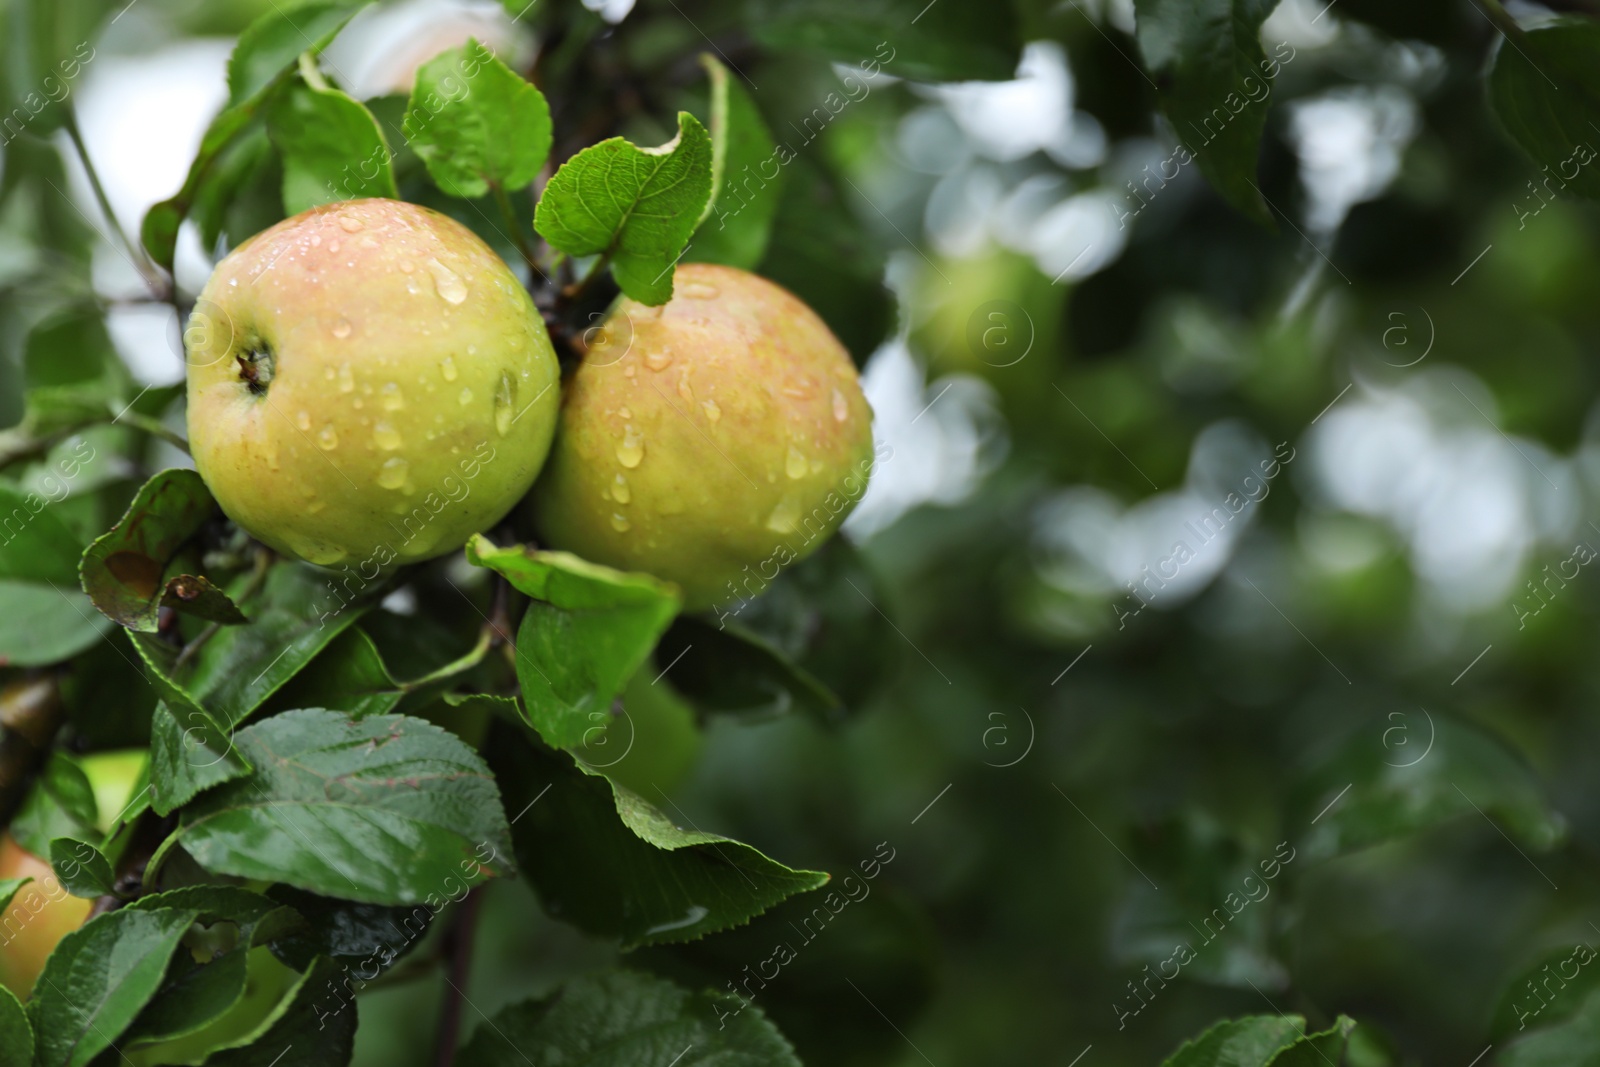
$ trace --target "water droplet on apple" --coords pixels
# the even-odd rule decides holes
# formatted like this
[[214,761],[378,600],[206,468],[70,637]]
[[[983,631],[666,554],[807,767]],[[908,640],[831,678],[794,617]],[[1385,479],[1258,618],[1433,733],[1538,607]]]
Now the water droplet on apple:
[[387,451],[393,451],[401,447],[403,442],[401,435],[392,424],[385,421],[380,421],[373,427],[373,441],[381,449]]
[[296,423],[299,429],[303,432],[308,432],[311,427],[311,421],[309,412],[302,410],[297,413]]
[[318,247],[321,243],[321,235],[313,234],[310,239],[310,243],[312,247]]
[[624,406],[618,409],[618,414],[625,420],[631,419],[632,415],[631,411],[628,407]]
[[347,232],[353,233],[359,231],[364,227],[361,221],[353,217],[345,215],[341,215],[337,217],[339,225]]
[[792,480],[796,480],[805,476],[808,470],[808,464],[805,456],[792,445],[788,451],[785,470],[788,477]]
[[306,510],[308,514],[317,514],[326,509],[326,502],[320,499],[316,499],[309,501],[306,505]]
[[701,404],[708,420],[714,423],[720,420],[721,412],[719,405],[713,400],[708,399]]
[[324,426],[318,433],[317,442],[322,449],[330,451],[338,447],[338,434],[331,423]]
[[648,351],[644,357],[646,365],[653,371],[659,372],[671,365],[673,355],[670,349]]
[[517,389],[517,382],[508,372],[502,371],[494,398],[494,420],[497,431],[503,436],[509,433],[512,424],[516,416],[515,406]]
[[468,387],[463,387],[460,392],[458,399],[460,404],[464,406],[470,404],[473,398],[473,391]]
[[339,392],[350,393],[356,388],[352,370],[349,363],[342,363],[339,367],[337,372]]
[[401,260],[399,263],[399,268],[402,273],[409,274],[415,270],[415,265],[408,260]]
[[340,251],[341,245],[339,241],[335,240],[329,243],[329,252],[335,254]]
[[642,461],[644,454],[644,441],[643,436],[632,424],[628,424],[625,428],[623,440],[619,443],[616,449],[616,457],[623,466],[630,469],[638,467]]
[[453,305],[458,305],[464,302],[467,296],[467,286],[460,276],[436,258],[430,258],[426,265],[434,280],[437,291],[441,298]]
[[844,395],[839,389],[835,388],[832,393],[832,408],[833,416],[837,422],[843,423],[849,418],[849,409],[847,401]]
[[230,288],[237,288],[238,284],[237,278],[230,278],[228,283]]
[[332,328],[332,332],[335,337],[342,339],[348,337],[352,331],[352,324],[346,319],[341,317]]
[[613,529],[619,532],[626,532],[631,528],[631,524],[627,518],[621,514],[614,512],[610,518],[610,523]]
[[391,382],[385,384],[381,390],[381,404],[385,411],[398,411],[404,408],[405,404],[403,393],[397,383]]
[[678,293],[684,297],[692,299],[713,299],[719,295],[719,290],[714,286],[698,282],[688,282],[677,289]]
[[446,381],[455,381],[458,376],[458,371],[455,363],[452,357],[447,356],[440,362],[440,370],[443,377]]
[[773,510],[766,521],[766,528],[774,532],[782,534],[792,533],[797,529],[800,510],[797,498],[793,494],[785,496]]
[[336,373],[333,367],[330,366],[325,368],[324,375],[327,380],[331,381],[335,379]]
[[688,369],[683,367],[677,386],[677,391],[680,397],[686,401],[692,402],[694,398],[689,379]]
[[466,351],[468,356],[476,355],[477,351],[477,348],[475,344],[468,344]]
[[618,472],[615,477],[611,490],[612,497],[619,503],[626,504],[631,501],[631,490],[625,477],[622,473]]
[[389,489],[399,489],[406,484],[408,472],[408,461],[401,457],[393,457],[385,461],[380,469],[377,478],[377,482],[381,487]]

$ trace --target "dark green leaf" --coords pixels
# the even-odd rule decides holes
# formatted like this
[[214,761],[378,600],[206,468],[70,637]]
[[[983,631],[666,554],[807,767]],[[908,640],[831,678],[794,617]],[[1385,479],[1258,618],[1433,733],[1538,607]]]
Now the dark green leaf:
[[24,849],[42,858],[51,856],[51,842],[58,837],[76,837],[86,839],[98,839],[98,813],[93,788],[77,760],[64,752],[56,751],[51,754],[10,826],[10,832]]
[[439,54],[419,68],[404,121],[404,133],[438,187],[451,196],[466,198],[482,197],[495,184],[508,193],[529,186],[549,155],[552,140],[550,111],[542,93],[508,67],[474,38],[462,46]]
[[1596,961],[1596,951],[1585,942],[1548,951],[1518,973],[1507,985],[1501,996],[1487,1035],[1497,1042],[1516,1035],[1529,1027],[1544,1028],[1563,1021],[1578,1013],[1586,999],[1600,990],[1600,967],[1588,966]]
[[289,216],[326,203],[365,197],[398,198],[388,144],[376,120],[363,104],[337,89],[315,87],[300,83],[279,94],[266,113],[268,133],[283,158],[283,208]]
[[1020,57],[1021,43],[1017,18],[1010,4],[933,3],[922,0],[749,0],[747,22],[757,41],[781,51],[806,50],[836,62],[876,72],[879,66],[894,76],[923,81],[1004,80],[1012,77]]
[[286,996],[269,1028],[242,1047],[230,1048],[214,1053],[205,1062],[206,1067],[279,1067],[291,1061],[296,1067],[345,1067],[351,1060],[357,1023],[357,1013],[354,1002],[337,999],[347,980],[336,962],[322,958],[312,965]]
[[1420,710],[1406,713],[1407,745],[1388,747],[1365,735],[1356,737],[1331,764],[1313,779],[1322,786],[1304,805],[1314,814],[1348,784],[1351,789],[1308,831],[1301,846],[1310,858],[1321,859],[1421,831],[1449,820],[1465,819],[1479,823],[1485,833],[1492,831],[1486,818],[1493,817],[1514,838],[1537,851],[1551,848],[1565,836],[1565,820],[1549,807],[1530,768],[1499,739],[1461,720]]
[[519,628],[516,663],[529,720],[548,744],[561,749],[583,745],[586,735],[607,717],[613,699],[647,657],[680,605],[674,588],[648,575],[623,572],[592,564],[567,553],[524,550],[520,547],[498,548],[479,535],[467,545],[468,558],[505,576],[518,591],[534,598]]
[[598,774],[583,771],[564,755],[539,751],[501,726],[487,751],[504,790],[520,864],[551,914],[594,935],[619,938],[625,948],[693,939],[743,923],[783,899],[827,883],[826,873],[787,868],[746,844],[695,830],[684,831],[642,798]]
[[123,910],[102,914],[61,940],[37,981],[29,1009],[38,1040],[37,1067],[84,1067],[119,1038],[158,988],[174,951],[196,917],[196,912],[172,909]]
[[617,136],[580,151],[563,164],[546,187],[536,211],[535,228],[554,247],[573,256],[608,255],[616,281],[624,293],[646,305],[661,305],[671,298],[673,267],[694,231],[711,193],[711,142],[705,127],[687,111],[678,113],[679,135],[661,147],[642,149]]
[[391,676],[371,638],[360,627],[351,627],[325,649],[268,701],[268,710],[318,707],[347,712],[356,717],[393,711],[403,695],[398,684]]
[[1514,1041],[1497,1054],[1496,1064],[1500,1067],[1600,1067],[1600,992],[1591,992],[1577,1012],[1556,1025],[1540,1028]]
[[199,150],[177,195],[152,206],[141,225],[141,242],[157,264],[171,271],[178,229],[199,197],[221,154],[249,128],[274,95],[286,85],[301,52],[320,53],[365,3],[316,0],[295,6],[276,5],[244,31],[229,60],[229,104],[213,120],[203,136]]
[[150,805],[158,814],[165,815],[187,803],[204,790],[250,773],[251,769],[233,745],[230,734],[197,707],[170,707],[163,702],[157,706],[152,719],[151,736],[151,778]]
[[14,994],[4,987],[0,987],[0,1067],[32,1067],[35,1044],[33,1032],[25,1010]]
[[1345,1050],[1355,1023],[1353,1019],[1340,1015],[1328,1029],[1305,1035],[1272,1057],[1268,1062],[1269,1067],[1314,1067],[1318,1064],[1339,1063],[1345,1059]]
[[[1600,135],[1594,124],[1600,122],[1600,25],[1591,19],[1566,18],[1529,30],[1499,47],[1488,80],[1490,102],[1501,123],[1543,173],[1538,183],[1552,192],[1563,191],[1590,198],[1600,198],[1600,168],[1590,165],[1596,158]],[[1535,208],[1543,205],[1541,198],[1528,201]],[[1528,212],[1517,207],[1519,216]]]
[[11,901],[21,888],[32,881],[32,877],[14,878],[0,879],[0,913],[4,912],[10,905]]
[[238,725],[360,617],[372,600],[346,604],[325,574],[305,565],[280,563],[273,566],[260,593],[246,604],[251,620],[250,625],[223,629],[202,648],[183,684],[201,703],[227,725]]
[[1278,0],[1135,0],[1138,45],[1178,139],[1197,161],[1203,174],[1228,202],[1254,220],[1270,226],[1273,219],[1255,182],[1259,147],[1265,126],[1268,97],[1279,65],[1267,59],[1258,37],[1261,26]]
[[7,608],[0,616],[0,663],[15,667],[43,666],[69,659],[94,645],[114,624],[96,611],[90,600],[73,585],[0,580],[0,600]]
[[741,81],[710,55],[701,55],[711,83],[712,196],[684,259],[691,261],[719,263],[753,271],[764,258],[786,177],[775,143],[755,103]]
[[163,576],[176,553],[218,509],[216,503],[196,471],[187,469],[170,469],[159,472],[142,487],[119,522],[82,552],[81,584],[99,610],[120,625],[144,632],[155,633],[159,611],[168,588]]
[[50,501],[38,494],[0,485],[0,578],[44,583],[50,581],[69,588],[75,583],[75,557],[81,553],[81,544],[50,509]]
[[480,1067],[511,1067],[527,1063],[626,1064],[630,1067],[801,1067],[792,1047],[758,1009],[729,994],[711,991],[694,994],[663,979],[630,971],[617,970],[573,980],[548,1000],[511,1005],[478,1031],[464,1052],[464,1061]]
[[202,885],[146,896],[129,906],[134,909],[167,908],[198,911],[197,926],[187,938],[192,951],[175,955],[162,986],[127,1033],[125,1041],[136,1047],[197,1033],[229,1012],[246,993],[253,965],[259,978],[264,947],[252,958],[251,951],[306,925],[293,910],[265,897],[233,887]]
[[273,951],[290,966],[303,970],[318,956],[326,956],[344,962],[370,979],[417,946],[427,933],[433,920],[446,903],[461,901],[467,894],[467,883],[456,877],[439,888],[439,899],[402,907],[388,907],[328,898],[278,884],[269,891],[273,899],[291,907],[307,921],[305,930],[274,943]]
[[1337,1040],[1331,1062],[1339,1062],[1338,1050],[1353,1023],[1343,1017],[1329,1030],[1308,1035],[1305,1031],[1305,1019],[1298,1015],[1261,1015],[1219,1022],[1199,1037],[1186,1043],[1162,1063],[1164,1067],[1266,1067],[1271,1063],[1283,1067],[1299,1067],[1306,1062],[1301,1055],[1308,1055],[1316,1059],[1330,1038]]
[[388,714],[359,719],[319,708],[282,713],[239,732],[233,741],[257,772],[208,792],[184,811],[183,823],[173,837],[201,866],[215,873],[281,882],[317,893],[371,903],[395,905],[425,901],[451,878],[473,885],[509,871],[509,840],[496,786],[479,757],[452,734],[422,720]]
[[680,616],[662,638],[655,658],[666,667],[665,679],[692,704],[706,711],[761,716],[799,711],[827,722],[837,718],[844,708],[836,696],[773,645],[751,631],[730,622],[720,627],[698,617]]
[[114,876],[109,860],[93,844],[70,837],[58,837],[51,841],[48,854],[50,862],[62,886],[74,896],[92,899],[111,893],[114,882]]
[[26,425],[35,433],[44,434],[70,429],[86,422],[118,415],[130,377],[114,350],[101,309],[92,305],[75,305],[41,321],[29,332],[24,349]]
[[206,621],[232,625],[244,624],[249,621],[227,594],[202,575],[180,574],[169,578],[164,583],[159,604]]

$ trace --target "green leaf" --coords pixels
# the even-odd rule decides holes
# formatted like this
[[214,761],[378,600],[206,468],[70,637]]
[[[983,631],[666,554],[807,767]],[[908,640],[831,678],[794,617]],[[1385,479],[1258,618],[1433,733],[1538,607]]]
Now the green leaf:
[[268,135],[281,154],[283,166],[283,207],[288,216],[331,202],[367,197],[399,198],[391,166],[392,154],[382,131],[373,115],[363,104],[339,90],[298,83],[278,95],[266,113]]
[[933,3],[922,0],[749,0],[746,25],[759,42],[781,52],[801,50],[817,54],[838,63],[876,72],[878,67],[895,76],[920,81],[1005,80],[1012,78],[1021,54],[1020,26],[1011,4]]
[[81,551],[81,543],[51,511],[49,500],[35,492],[25,492],[0,484],[0,578],[43,583],[51,581],[68,588],[75,583],[75,558]]
[[573,256],[608,255],[616,281],[625,294],[651,306],[667,303],[672,294],[672,269],[694,231],[711,193],[711,142],[705,127],[687,111],[678,113],[679,133],[668,144],[644,150],[617,136],[580,151],[561,166],[547,186],[536,210],[535,228],[553,246]]
[[844,708],[837,697],[765,639],[737,624],[725,623],[720,627],[695,616],[680,616],[662,638],[655,659],[666,667],[665,679],[690,702],[705,711],[755,716],[779,715],[798,710],[825,722],[837,719]]
[[1600,991],[1587,996],[1578,1011],[1559,1024],[1538,1029],[1514,1041],[1498,1053],[1495,1061],[1498,1067],[1600,1067]]
[[1531,29],[1499,46],[1488,79],[1490,105],[1507,131],[1544,174],[1543,186],[1552,191],[1568,191],[1587,198],[1600,198],[1600,167],[1592,166],[1600,139],[1595,123],[1600,123],[1600,24],[1585,18],[1565,18]]
[[764,257],[787,175],[778,156],[777,148],[756,104],[740,80],[729,75],[728,69],[708,54],[699,57],[711,80],[712,193],[685,258],[690,261],[719,263],[753,271]]
[[107,333],[103,310],[92,305],[75,305],[43,318],[28,334],[24,350],[25,390],[25,425],[35,434],[47,434],[71,429],[91,420],[102,420],[119,413],[130,378]]
[[548,744],[561,749],[581,746],[587,734],[608,717],[612,701],[643,662],[680,607],[675,588],[648,575],[623,572],[587,562],[567,553],[524,550],[520,547],[498,548],[479,534],[467,544],[468,560],[504,575],[518,591],[534,598],[521,624],[517,641],[516,665],[530,722]]
[[470,38],[463,46],[439,54],[419,68],[404,122],[404,133],[438,187],[451,196],[471,199],[483,196],[494,185],[509,193],[531,184],[549,155],[553,135],[548,104],[540,91],[508,67],[478,41]]
[[116,1041],[158,989],[174,950],[197,916],[194,911],[172,909],[122,910],[102,914],[60,941],[36,983],[29,1010],[38,1038],[37,1067],[84,1067]]
[[617,970],[572,980],[550,999],[511,1005],[478,1030],[463,1052],[463,1062],[480,1067],[511,1067],[528,1063],[597,1064],[626,1064],[630,1067],[801,1067],[792,1047],[759,1010],[730,994],[713,991],[691,993],[661,978],[631,971]]
[[510,871],[509,838],[496,784],[479,757],[451,733],[424,721],[394,714],[357,719],[321,708],[282,713],[239,732],[233,741],[257,773],[210,791],[184,810],[183,823],[172,837],[203,867],[215,873],[280,882],[325,895],[393,906],[424,901],[449,878],[473,885]]
[[1135,0],[1138,44],[1146,65],[1157,86],[1161,103],[1179,141],[1186,146],[1211,184],[1233,206],[1262,225],[1273,226],[1271,213],[1254,181],[1272,81],[1266,72],[1277,71],[1277,63],[1267,60],[1259,39],[1260,27],[1277,4],[1277,0]]
[[0,580],[0,603],[5,603],[6,611],[0,614],[0,661],[11,667],[45,666],[72,658],[95,644],[115,624],[95,611],[89,598],[70,585]]
[[0,987],[0,1067],[32,1067],[35,1047],[34,1035],[25,1010],[14,994],[4,987]]
[[4,912],[9,907],[12,900],[21,888],[34,880],[30,877],[0,879],[0,913]]
[[301,52],[320,53],[365,3],[316,0],[295,6],[273,4],[273,10],[261,16],[245,30],[231,54],[228,68],[229,104],[210,122],[180,190],[172,197],[151,207],[141,225],[141,242],[158,265],[171,272],[178,228],[200,197],[218,159],[240,134],[244,133],[289,80]]
[[404,694],[391,675],[371,638],[360,627],[351,627],[321,651],[312,661],[268,701],[267,710],[318,707],[346,712],[355,717],[392,712]]
[[1313,1062],[1321,1063],[1324,1055],[1333,1063],[1340,1063],[1343,1044],[1355,1023],[1342,1015],[1330,1029],[1310,1034],[1305,1033],[1305,1019],[1300,1015],[1253,1016],[1219,1022],[1198,1038],[1187,1042],[1162,1063],[1164,1067],[1300,1067]]
[[111,893],[115,879],[109,860],[98,848],[87,842],[70,837],[58,837],[51,841],[48,854],[50,862],[60,883],[73,896],[92,899]]
[[251,625],[223,629],[202,648],[185,680],[185,687],[207,708],[228,725],[241,723],[309,663],[359,617],[373,601],[374,594],[352,603],[340,598],[326,573],[300,564],[285,562],[273,565],[261,591],[249,604]]
[[[156,632],[159,610],[170,586],[164,574],[180,547],[219,509],[198,473],[189,469],[170,469],[159,472],[143,485],[116,526],[89,545],[82,555],[81,582],[97,609],[122,626],[149,633]],[[206,593],[215,588],[191,576],[173,577],[170,582],[185,592],[189,601],[205,598],[208,604],[216,603]]]
[[384,970],[417,946],[426,935],[434,919],[448,903],[459,902],[466,897],[467,884],[458,878],[438,887],[438,899],[401,907],[387,907],[324,897],[279,884],[270,889],[271,898],[291,908],[306,921],[304,930],[274,942],[273,951],[288,965],[303,970],[318,956],[326,956],[347,964],[369,977]]
[[336,962],[321,958],[305,971],[303,977],[289,990],[264,1031],[254,1035],[247,1045],[217,1051],[205,1060],[206,1067],[282,1067],[291,1060],[296,1067],[347,1067],[352,1057],[358,1017],[354,1002],[339,1000],[337,991],[345,987],[348,977]]
[[197,706],[172,708],[163,702],[154,711],[151,727],[150,805],[159,815],[167,815],[207,789],[250,773],[251,769],[233,745],[230,733]]
[[[252,959],[251,951],[306,924],[293,910],[258,894],[227,886],[200,885],[147,896],[129,906],[134,909],[167,908],[198,910],[196,926],[187,940],[196,951],[176,955],[161,987],[126,1034],[123,1042],[132,1049],[197,1033],[223,1017],[245,996],[253,965],[258,964],[264,948]],[[196,958],[209,953],[210,959]]]
[[54,751],[40,772],[9,828],[11,833],[23,848],[41,858],[51,856],[51,842],[58,837],[98,838],[98,813],[93,787],[76,759],[65,752]]
[[538,750],[501,725],[487,751],[506,796],[519,863],[553,916],[597,936],[619,938],[624,948],[688,940],[741,924],[780,901],[827,883],[827,873],[790,869],[742,842],[695,830],[683,830],[641,797],[600,775],[584,771],[567,756]]
[[1600,967],[1588,966],[1596,960],[1596,951],[1586,943],[1564,946],[1546,952],[1516,974],[1501,994],[1487,1037],[1497,1042],[1513,1037],[1530,1027],[1544,1028],[1571,1018],[1581,1010],[1586,1000],[1600,990]]
[[[1274,845],[1239,839],[1207,818],[1186,814],[1145,827],[1129,844],[1133,862],[1162,888],[1158,891],[1141,878],[1132,879],[1122,895],[1111,937],[1111,950],[1118,963],[1136,968],[1143,963],[1168,978],[1179,969],[1185,978],[1240,989],[1256,988],[1273,994],[1288,984],[1288,969],[1273,953],[1273,917],[1284,891],[1283,871],[1302,858],[1287,841]],[[1121,1000],[1130,1011],[1140,1011],[1140,1001],[1127,994]]]
[[1406,744],[1389,746],[1390,734],[1385,732],[1383,745],[1373,745],[1369,736],[1355,736],[1340,754],[1311,780],[1316,792],[1307,794],[1303,806],[1313,815],[1348,785],[1350,790],[1304,835],[1302,847],[1308,857],[1319,860],[1422,831],[1457,818],[1479,823],[1485,834],[1491,832],[1487,817],[1493,817],[1512,838],[1537,851],[1552,848],[1566,835],[1564,819],[1547,804],[1533,771],[1498,738],[1477,727],[1445,715],[1418,710],[1391,714],[1390,732],[1405,727]]

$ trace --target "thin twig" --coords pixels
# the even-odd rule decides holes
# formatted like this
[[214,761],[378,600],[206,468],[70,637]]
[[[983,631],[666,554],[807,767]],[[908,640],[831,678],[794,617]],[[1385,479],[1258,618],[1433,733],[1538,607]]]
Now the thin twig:
[[482,905],[482,887],[471,891],[463,902],[451,934],[450,963],[436,1040],[436,1067],[453,1067],[459,1042],[466,986],[469,981],[475,932]]

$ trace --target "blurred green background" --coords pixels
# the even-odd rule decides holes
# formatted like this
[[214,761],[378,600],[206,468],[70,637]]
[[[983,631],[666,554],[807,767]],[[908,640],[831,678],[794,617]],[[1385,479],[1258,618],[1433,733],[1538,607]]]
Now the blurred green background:
[[[579,84],[624,108],[552,101],[580,146],[620,130],[647,144],[665,139],[673,106],[705,107],[696,54],[711,46],[741,74],[778,141],[791,147],[767,272],[816,305],[862,362],[880,441],[894,450],[845,532],[877,577],[877,596],[829,585],[845,613],[888,616],[844,723],[828,729],[798,715],[690,726],[680,710],[629,699],[639,737],[615,772],[682,821],[742,839],[791,864],[836,872],[893,853],[870,891],[756,997],[812,1064],[1057,1064],[1152,1064],[1219,1016],[1295,1011],[1323,1024],[1342,1011],[1367,1024],[1353,1062],[1492,1063],[1513,1047],[1526,970],[1600,939],[1596,618],[1600,428],[1595,419],[1600,273],[1594,209],[1537,186],[1545,175],[1514,148],[1486,108],[1482,74],[1499,34],[1468,0],[1282,0],[1261,36],[1278,58],[1257,182],[1279,221],[1275,233],[1230,209],[1174,151],[1134,41],[1131,2],[939,0],[928,19],[971,28],[970,47],[1014,80],[930,85],[865,74],[836,48],[807,48],[807,27],[889,10],[888,3],[621,2],[595,13],[563,0],[530,5],[416,0],[366,12],[328,52],[327,69],[378,111],[420,60],[473,34],[523,62],[576,64]],[[14,100],[39,73],[28,49],[64,56],[93,43],[68,93],[124,233],[178,185],[222,90],[230,38],[274,0],[84,2],[43,28],[23,0],[8,0],[4,79]],[[102,218],[58,120],[6,131],[0,201],[0,417],[15,422],[29,345],[103,346],[157,397],[183,375],[173,309],[151,302]],[[490,886],[466,1025],[618,954],[543,916],[525,883]],[[441,977],[363,995],[358,1064],[421,1064],[432,1037]],[[722,988],[768,955],[814,903],[802,898],[734,933],[631,960]],[[73,506],[115,514],[140,479],[108,450]],[[270,162],[222,227],[227,245],[276,219]],[[216,255],[191,229],[180,243],[179,289],[193,297]],[[908,21],[902,37],[861,34],[858,53],[936,54]],[[65,338],[42,328],[87,300],[105,319]],[[1152,981],[1183,943],[1193,950],[1176,978]]]

